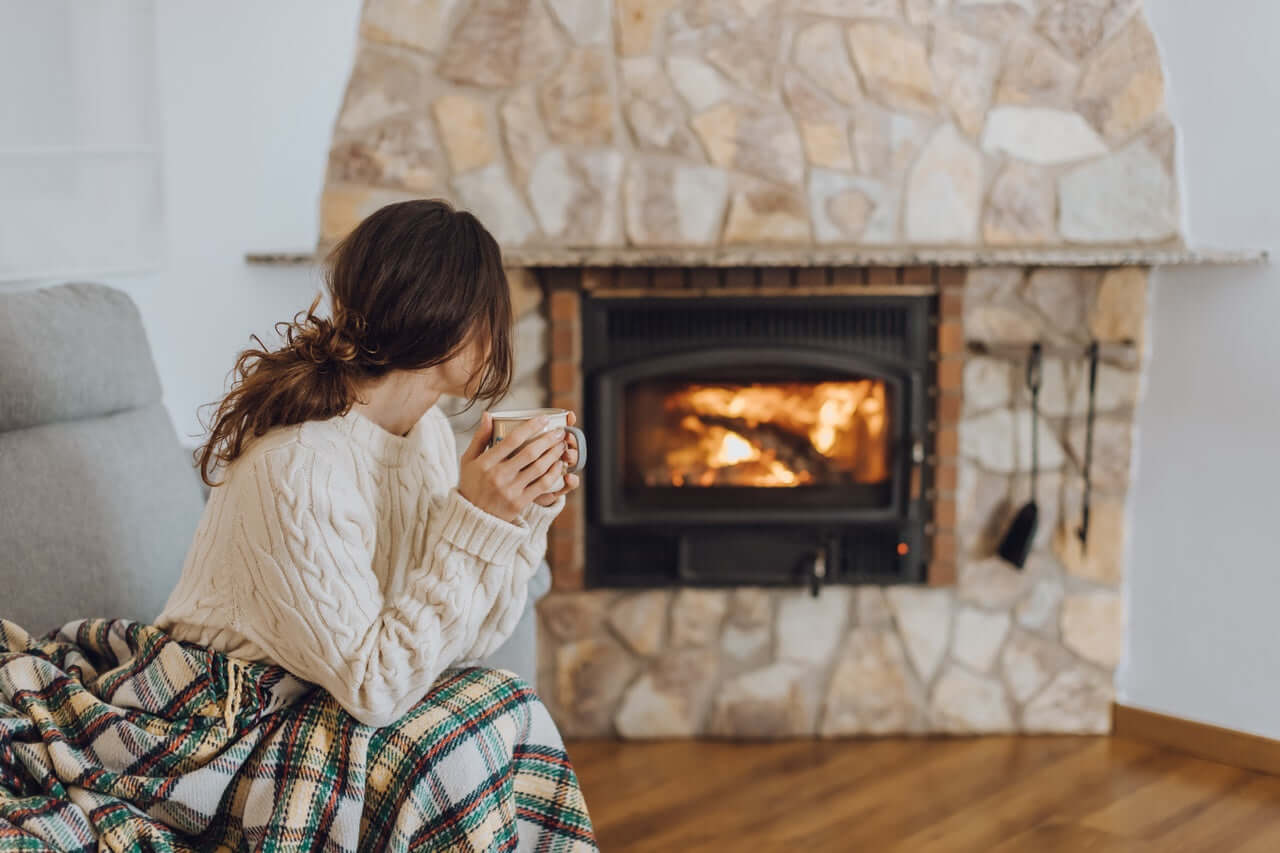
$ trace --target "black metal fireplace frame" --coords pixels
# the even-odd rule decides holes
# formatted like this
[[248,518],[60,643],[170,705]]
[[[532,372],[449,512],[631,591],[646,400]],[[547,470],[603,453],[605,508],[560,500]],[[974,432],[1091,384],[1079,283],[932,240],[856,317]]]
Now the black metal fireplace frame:
[[[931,548],[929,535],[932,437],[936,296],[876,293],[821,296],[583,296],[584,421],[594,446],[587,484],[586,581],[588,586],[862,583],[923,582]],[[639,506],[624,495],[621,461],[623,396],[628,382],[663,377],[710,380],[721,370],[725,379],[743,379],[742,366],[768,363],[784,378],[801,379],[807,370],[816,378],[872,378],[884,381],[889,392],[892,458],[890,500],[877,506],[840,506],[840,490],[742,489],[759,497],[759,505],[712,506],[697,490],[685,489],[678,506]],[[866,314],[844,338],[840,321]],[[666,318],[654,325],[644,317]]]

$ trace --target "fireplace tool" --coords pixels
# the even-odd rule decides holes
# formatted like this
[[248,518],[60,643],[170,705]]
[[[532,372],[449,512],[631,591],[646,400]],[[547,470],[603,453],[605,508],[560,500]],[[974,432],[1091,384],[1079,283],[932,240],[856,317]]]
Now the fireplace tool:
[[1096,409],[1096,390],[1099,361],[1099,344],[1095,339],[1090,345],[1088,352],[1089,365],[1088,394],[1083,472],[1083,488],[1081,522],[1077,530],[1077,535],[1082,547],[1082,553],[1086,550],[1090,520],[1091,484],[1091,470]]
[[1022,570],[1030,553],[1038,525],[1037,485],[1039,460],[1038,455],[1038,429],[1039,411],[1038,402],[1042,376],[1042,345],[1038,342],[1032,345],[1026,367],[1026,382],[1031,395],[1031,457],[1030,496],[1028,501],[1019,509],[998,549],[999,556],[1017,568]]

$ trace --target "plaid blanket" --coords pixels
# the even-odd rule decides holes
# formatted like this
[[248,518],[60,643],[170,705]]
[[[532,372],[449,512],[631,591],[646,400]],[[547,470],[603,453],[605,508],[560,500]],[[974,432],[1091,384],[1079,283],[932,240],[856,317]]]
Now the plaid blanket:
[[446,672],[420,703],[393,726],[375,729],[356,722],[327,694],[273,666],[249,663],[175,641],[154,627],[118,620],[75,621],[47,638],[35,639],[14,624],[0,620],[0,851],[91,850],[325,850],[594,851],[595,841],[578,783],[545,708],[527,686],[510,675],[476,667]]

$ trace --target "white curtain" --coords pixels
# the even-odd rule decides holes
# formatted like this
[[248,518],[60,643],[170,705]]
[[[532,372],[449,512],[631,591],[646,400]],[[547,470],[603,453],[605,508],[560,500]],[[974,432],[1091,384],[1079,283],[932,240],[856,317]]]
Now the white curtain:
[[161,172],[155,64],[155,12],[152,0],[0,0],[0,281],[103,275],[154,268],[163,246]]

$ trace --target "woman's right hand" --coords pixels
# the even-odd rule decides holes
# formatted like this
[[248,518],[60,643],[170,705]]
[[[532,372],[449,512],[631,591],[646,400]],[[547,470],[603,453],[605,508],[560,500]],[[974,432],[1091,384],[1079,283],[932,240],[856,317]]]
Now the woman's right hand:
[[563,474],[562,456],[567,449],[567,433],[562,430],[553,430],[539,435],[548,425],[546,418],[536,418],[523,423],[496,445],[488,447],[493,430],[493,417],[486,411],[469,446],[461,458],[458,490],[461,496],[477,507],[505,521],[514,523],[525,509],[538,497],[551,491]]

